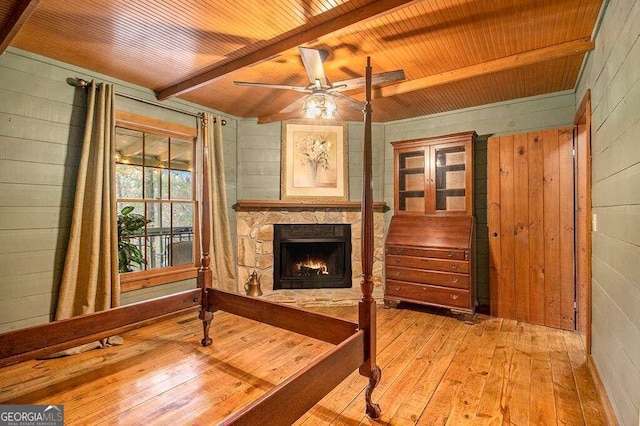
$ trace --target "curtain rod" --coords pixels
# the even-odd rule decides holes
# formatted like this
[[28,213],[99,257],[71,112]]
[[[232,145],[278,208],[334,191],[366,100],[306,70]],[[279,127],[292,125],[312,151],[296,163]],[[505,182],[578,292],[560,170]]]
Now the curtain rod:
[[[162,108],[199,118],[201,118],[203,114],[201,113],[195,113],[177,108],[165,105],[158,102],[151,101],[146,99],[123,93],[116,91],[115,95],[133,100],[139,102]],[[85,89],[89,84],[86,80],[79,78],[74,79],[70,77],[67,81],[69,84],[79,88]],[[227,120],[221,119],[223,126],[227,124]],[[214,124],[217,120],[214,116]]]

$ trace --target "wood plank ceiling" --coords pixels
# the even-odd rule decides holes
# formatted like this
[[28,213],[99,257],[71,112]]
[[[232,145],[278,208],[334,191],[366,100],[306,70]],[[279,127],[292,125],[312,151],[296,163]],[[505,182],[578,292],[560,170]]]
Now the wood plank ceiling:
[[[327,49],[329,55],[323,66],[327,76],[332,82],[362,76],[367,56],[371,57],[374,73],[403,69],[407,80],[374,91],[374,121],[385,122],[574,88],[586,52],[594,48],[590,38],[603,0],[306,0],[199,0],[3,0],[0,4],[0,53],[10,46],[79,66],[154,90],[160,99],[176,96],[238,117],[259,117],[264,121],[304,95],[295,91],[233,86],[233,80],[304,86],[310,84],[297,50],[298,45]],[[342,110],[339,119],[361,120],[362,112]],[[362,100],[362,92],[346,93]]]

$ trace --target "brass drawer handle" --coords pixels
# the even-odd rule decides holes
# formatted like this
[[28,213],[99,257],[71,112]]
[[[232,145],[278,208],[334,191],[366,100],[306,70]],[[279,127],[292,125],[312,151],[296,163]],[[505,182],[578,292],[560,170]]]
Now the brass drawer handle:
[[394,271],[394,276],[398,277],[399,275],[400,277],[401,273],[400,271],[396,271],[395,273]]
[[394,263],[397,264],[401,263],[400,262],[400,259],[396,259],[398,258],[394,259]]
[[400,254],[404,252],[404,248],[399,248],[395,251]]
[[459,264],[453,264],[451,265],[452,269],[457,269],[459,268]]
[[447,255],[448,258],[450,258],[454,257],[455,253],[453,252],[448,252]]
[[394,290],[397,291],[401,290],[400,289],[400,287],[398,286],[394,286]]
[[453,278],[452,277],[451,282],[455,284],[459,282],[459,278]]
[[457,300],[459,296],[457,295],[451,294],[453,295],[450,295],[453,300]]

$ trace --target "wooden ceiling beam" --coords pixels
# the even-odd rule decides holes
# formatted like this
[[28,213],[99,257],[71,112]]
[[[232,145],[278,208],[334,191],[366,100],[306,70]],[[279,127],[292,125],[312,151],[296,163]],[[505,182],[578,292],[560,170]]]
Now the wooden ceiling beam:
[[[589,37],[537,49],[514,55],[428,76],[394,84],[376,89],[373,96],[375,98],[388,97],[463,80],[548,61],[576,54],[585,53],[594,49],[595,44]],[[365,98],[363,90],[351,91],[349,95],[357,99]]]
[[4,26],[0,31],[0,55],[2,55],[7,48],[34,11],[35,11],[41,0],[22,0],[18,2],[17,7]]
[[246,55],[173,85],[156,91],[157,99],[162,100],[185,93],[207,84],[227,74],[269,58],[314,39],[342,30],[348,27],[399,9],[421,1],[422,0],[378,0],[350,11],[338,17],[324,20],[322,16],[330,12],[325,12],[317,17],[321,22],[316,25],[317,20],[307,25],[303,25],[288,32],[284,38],[272,39],[272,42],[262,47],[257,51]]

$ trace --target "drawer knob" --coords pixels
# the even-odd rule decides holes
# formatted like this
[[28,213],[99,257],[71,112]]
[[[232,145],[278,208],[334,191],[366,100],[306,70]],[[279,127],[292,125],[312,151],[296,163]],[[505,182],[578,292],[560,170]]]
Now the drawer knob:
[[459,268],[459,264],[452,264],[452,269],[457,269]]
[[394,275],[397,277],[401,275],[401,272],[400,271],[396,271],[395,273],[394,271]]
[[459,282],[459,278],[452,278],[451,280],[452,284],[453,282],[454,284]]
[[454,294],[450,295],[453,300],[457,300],[459,296]]
[[448,252],[447,255],[448,258],[452,258],[455,254],[454,252]]

